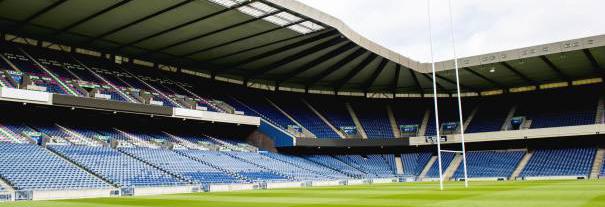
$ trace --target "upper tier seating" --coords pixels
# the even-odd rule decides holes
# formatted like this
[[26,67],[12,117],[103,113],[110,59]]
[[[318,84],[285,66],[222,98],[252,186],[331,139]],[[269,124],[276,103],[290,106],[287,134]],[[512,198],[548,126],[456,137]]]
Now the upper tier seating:
[[17,190],[53,190],[76,189],[88,189],[111,188],[111,185],[68,162],[62,159],[56,155],[36,145],[24,144],[10,144],[0,143],[0,176]]
[[[469,178],[509,178],[517,166],[524,155],[526,151],[472,151],[466,153],[467,165],[467,174]],[[453,178],[464,178],[464,166],[461,164],[456,171]]]
[[246,179],[250,182],[263,181],[285,181],[290,180],[284,176],[250,163],[241,160],[230,156],[224,153],[220,152],[209,151],[187,150],[177,151],[182,154],[195,160],[197,160],[238,175]]
[[466,130],[466,133],[475,133],[496,131],[500,131],[512,106],[508,103],[503,100],[501,101],[493,101],[485,102],[480,105],[477,112],[469,124]]
[[244,96],[238,96],[237,99],[241,101],[255,111],[263,115],[267,119],[272,122],[279,125],[281,128],[286,129],[290,126],[294,126],[296,124],[261,96],[256,96],[252,95]]
[[419,176],[424,168],[432,157],[432,154],[429,152],[421,152],[419,153],[407,153],[401,154],[402,164],[403,164],[404,176]]
[[120,187],[133,187],[156,186],[164,186],[175,185],[183,183],[172,176],[168,174],[120,152],[114,149],[103,147],[75,146],[51,146],[50,148],[72,161],[89,170],[99,176],[107,180]]
[[318,116],[305,104],[304,104],[300,98],[283,96],[284,97],[276,97],[271,100],[276,104],[283,110],[291,116],[307,129],[319,138],[340,138],[340,136],[331,128]]
[[164,170],[181,176],[191,182],[204,184],[213,183],[236,183],[242,181],[237,178],[224,172],[202,163],[183,156],[171,150],[142,148],[123,148],[121,151],[145,161]]
[[326,99],[310,98],[306,100],[320,113],[335,127],[340,130],[342,126],[343,127],[354,127],[356,126],[347,109],[344,103],[338,100],[334,100],[326,101]]
[[425,101],[413,101],[406,101],[394,104],[390,104],[398,126],[402,125],[418,125],[418,129],[422,123],[424,115],[427,109],[432,105]]
[[[450,165],[456,154],[447,152],[443,152],[441,153],[442,159],[442,173],[446,173],[445,172]],[[438,178],[439,176],[439,165],[438,158],[433,164],[427,173],[425,177],[430,178]]]
[[[585,94],[581,93],[575,94],[574,92],[562,91],[560,93],[554,94],[538,94],[533,97],[526,98],[523,104],[519,106],[515,115],[518,116],[526,116],[528,120],[532,120],[530,128],[534,129],[539,128],[584,125],[595,124],[597,104],[598,103],[597,98],[594,94]],[[568,101],[561,101],[563,100],[570,100]]]
[[381,103],[375,103],[367,101],[363,103],[360,102],[351,104],[363,128],[367,135],[369,139],[376,138],[393,138],[394,136],[388,116],[386,107]]
[[590,172],[596,153],[596,148],[564,148],[560,149],[539,149],[534,151],[533,155],[520,175],[522,177],[534,177],[557,176],[588,176]]
[[[449,99],[447,100],[440,100],[438,105],[439,115],[439,127],[441,128],[442,124],[447,123],[451,123],[453,122],[458,123],[458,127],[462,126],[459,122],[458,104],[457,100],[453,99]],[[435,136],[436,134],[434,107],[431,107],[429,120],[427,126],[425,133],[426,136]],[[477,103],[472,101],[467,101],[462,103],[463,116],[463,120],[467,120],[468,116],[472,111],[476,107]]]
[[338,171],[345,174],[349,176],[359,178],[368,176],[366,175],[368,174],[358,169],[353,167],[346,163],[329,155],[305,155],[301,157],[322,165]]

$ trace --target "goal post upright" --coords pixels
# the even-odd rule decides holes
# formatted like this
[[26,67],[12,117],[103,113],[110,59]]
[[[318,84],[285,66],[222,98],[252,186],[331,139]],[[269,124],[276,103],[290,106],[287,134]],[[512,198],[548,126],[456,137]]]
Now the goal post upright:
[[456,79],[457,95],[458,109],[459,121],[460,125],[459,127],[460,131],[461,143],[461,152],[463,159],[464,181],[465,187],[468,187],[468,180],[467,165],[465,143],[465,135],[464,133],[465,129],[462,110],[461,91],[460,85],[459,70],[459,63],[457,53],[456,44],[456,40],[454,22],[452,4],[452,0],[448,0],[449,11],[450,29],[451,34],[452,48],[454,59],[454,66]]
[[427,0],[427,4],[428,26],[428,31],[430,50],[430,54],[432,73],[432,77],[434,109],[434,114],[437,142],[437,150],[439,174],[439,178],[440,190],[444,190],[444,182],[442,165],[441,146],[440,147],[441,141],[439,122],[438,99],[437,92],[436,71],[436,67],[434,58],[433,43],[432,31],[431,12],[431,0]]

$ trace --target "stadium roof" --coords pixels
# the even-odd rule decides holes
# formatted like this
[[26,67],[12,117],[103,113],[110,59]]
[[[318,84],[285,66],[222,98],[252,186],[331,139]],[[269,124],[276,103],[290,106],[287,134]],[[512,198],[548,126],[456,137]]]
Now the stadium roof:
[[[0,4],[0,27],[5,32],[108,53],[173,65],[210,74],[215,78],[237,80],[250,85],[257,84],[327,91],[406,93],[428,93],[431,89],[430,64],[417,62],[372,42],[353,31],[340,20],[293,0],[106,0],[100,1],[78,0],[2,0]],[[566,82],[570,83],[575,80],[605,76],[605,36],[591,37],[460,59],[462,87],[466,92],[477,92],[526,86],[536,86],[546,83]],[[439,87],[441,91],[455,91],[453,61],[437,62]]]

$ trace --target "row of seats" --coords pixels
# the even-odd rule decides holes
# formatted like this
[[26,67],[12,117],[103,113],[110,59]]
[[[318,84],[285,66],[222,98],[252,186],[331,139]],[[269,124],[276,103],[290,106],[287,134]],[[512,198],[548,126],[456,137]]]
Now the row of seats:
[[49,151],[37,145],[23,144],[15,144],[1,143],[0,148],[0,176],[17,190],[51,190],[74,189],[107,188],[113,187],[111,185],[66,161]]
[[519,176],[526,177],[564,176],[588,176],[591,170],[594,160],[596,152],[596,148],[555,148],[551,149],[539,149],[534,151],[531,158]]
[[401,158],[403,166],[403,175],[406,176],[419,176],[424,168],[432,157],[432,153],[426,152],[421,152],[417,153],[407,153],[401,154]]
[[[470,178],[509,178],[525,154],[525,151],[472,151],[466,153],[467,167],[467,176]],[[464,178],[464,166],[461,164],[455,172],[453,178],[459,179],[460,178]]]
[[92,172],[119,187],[141,187],[156,186],[175,185],[183,183],[172,176],[164,172],[111,148],[103,147],[77,146],[50,146],[51,149]]

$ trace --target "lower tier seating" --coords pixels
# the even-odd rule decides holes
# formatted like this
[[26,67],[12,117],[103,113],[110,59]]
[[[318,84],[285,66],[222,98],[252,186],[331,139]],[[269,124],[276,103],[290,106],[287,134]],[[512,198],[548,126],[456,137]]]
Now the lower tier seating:
[[520,176],[525,177],[559,176],[589,176],[596,152],[596,148],[568,148],[566,149],[539,149],[534,151],[533,155],[520,175]]
[[314,162],[330,168],[341,172],[349,176],[354,177],[364,177],[368,174],[347,164],[329,155],[305,155],[304,158]]
[[111,188],[112,186],[107,183],[59,157],[51,152],[37,145],[23,144],[7,144],[1,143],[0,148],[0,176],[17,190],[53,190],[76,189],[88,189]]
[[339,179],[345,179],[350,177],[340,172],[324,166],[318,164],[309,160],[296,156],[285,155],[276,153],[267,152],[262,154],[265,156],[270,157],[274,159],[280,160],[284,162],[290,163],[300,168],[308,170],[318,174],[324,177],[329,177]]
[[403,167],[404,172],[403,173],[404,176],[419,176],[422,171],[432,157],[432,153],[426,152],[421,152],[419,153],[409,153],[401,154],[401,156]]
[[288,177],[294,180],[304,181],[313,180],[331,180],[335,177],[323,176],[312,171],[298,167],[289,163],[284,162],[279,160],[268,157],[258,153],[236,152],[227,152],[229,155],[253,164],[261,166],[261,167],[275,172]]
[[103,147],[71,146],[51,146],[50,148],[54,151],[105,179],[120,187],[162,186],[174,185],[183,183],[170,175],[153,167],[111,148]]
[[[446,170],[450,165],[455,156],[455,154],[453,153],[449,153],[445,152],[441,154],[442,156],[442,168],[444,174]],[[439,176],[439,164],[438,160],[436,160],[431,167],[427,173],[425,177],[430,178],[438,178]]]
[[180,155],[174,151],[163,149],[137,148],[124,148],[120,150],[144,161],[171,173],[179,175],[191,182],[207,184],[210,183],[236,183],[241,181],[237,178],[210,166]]
[[209,151],[188,150],[179,151],[181,154],[191,158],[216,167],[237,175],[245,179],[250,182],[263,181],[286,181],[291,180],[283,175],[278,174],[269,170],[262,168],[254,164],[249,163],[226,154],[221,152]]
[[338,159],[356,168],[366,172],[368,175],[368,177],[391,177],[395,176],[395,171],[389,163],[385,157],[393,158],[394,160],[394,155],[369,155],[366,157],[359,155],[339,155],[341,156],[336,156]]
[[[466,156],[467,162],[467,174],[469,178],[509,178],[526,152],[524,151],[474,151],[472,152],[467,152]],[[464,178],[464,166],[461,164],[456,171],[453,178]]]

